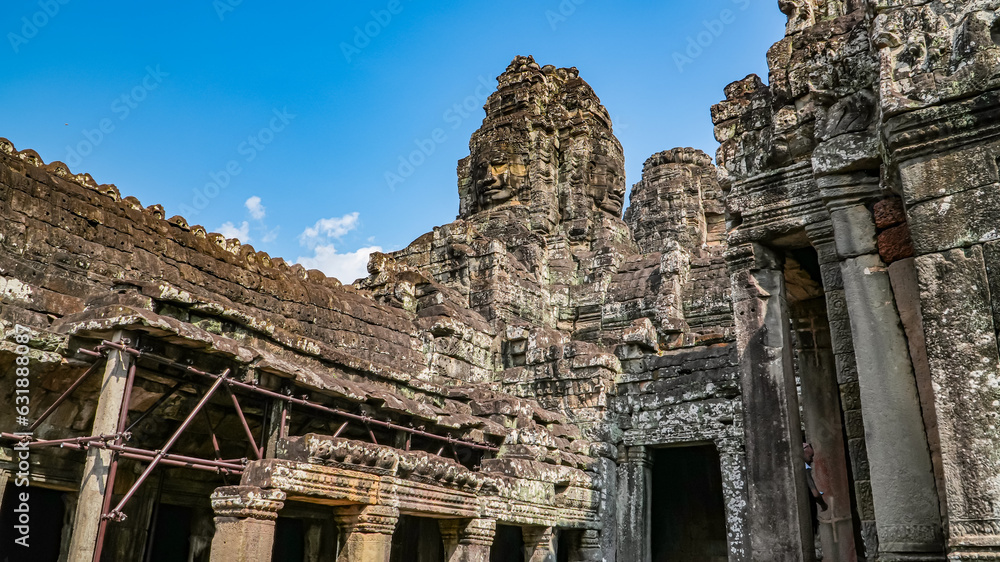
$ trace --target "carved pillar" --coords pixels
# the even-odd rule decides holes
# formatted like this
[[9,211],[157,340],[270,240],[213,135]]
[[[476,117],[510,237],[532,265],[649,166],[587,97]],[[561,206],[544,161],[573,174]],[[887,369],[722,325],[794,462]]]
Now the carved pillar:
[[651,481],[652,477],[651,466],[652,460],[644,446],[628,447],[619,464],[619,503],[617,507],[619,539],[617,559],[638,562],[649,562],[651,555],[650,520],[651,504]]
[[[599,521],[601,526],[599,537],[600,542],[599,547],[602,553],[604,562],[617,562],[617,550],[619,539],[619,521],[618,517],[619,501],[619,485],[618,470],[616,462],[610,458],[599,457],[600,493]],[[609,452],[615,449],[610,448]]]
[[[96,448],[88,449],[76,510],[70,547],[69,562],[91,562],[94,555],[112,457],[112,451]],[[91,435],[116,434],[122,407],[127,407],[125,393],[128,370],[132,363],[132,355],[113,350],[108,354],[97,404]],[[115,342],[129,341],[130,333],[119,331],[112,337]]]
[[523,527],[522,532],[525,551],[524,562],[556,562],[556,556],[554,540],[555,534],[553,527]]
[[341,529],[342,540],[337,562],[388,562],[390,558],[392,537],[399,515],[398,509],[390,506],[370,505],[356,505],[336,509],[335,518]]
[[444,562],[490,562],[490,552],[496,529],[496,521],[492,519],[473,519],[471,520],[439,520],[445,555]]
[[[841,271],[856,360],[868,455],[870,460],[872,491],[877,522],[880,560],[943,560],[941,521],[934,479],[917,389],[906,339],[896,307],[887,269],[877,253],[875,245],[875,227],[872,215],[861,197],[842,197],[829,204],[837,249],[842,259]],[[877,179],[838,176],[821,179],[821,186],[859,193],[862,189],[852,189],[852,183],[877,182]]]
[[283,507],[284,493],[279,490],[266,490],[251,486],[228,486],[218,488],[211,496],[212,507],[215,512],[215,533],[212,543],[210,562],[267,562],[271,561],[275,523],[278,511]]
[[[560,529],[557,541],[560,548],[557,553],[558,559],[564,559],[570,562],[601,562],[605,561],[601,547],[602,533],[595,529]],[[560,549],[566,548],[564,552]]]
[[735,438],[726,438],[715,441],[719,452],[728,542],[729,562],[741,562],[750,561],[749,542],[749,525],[747,507],[746,461],[743,441]]
[[860,521],[860,541],[856,541],[855,548],[865,557],[875,557],[878,546],[876,522],[871,490],[871,479],[866,445],[858,379],[849,314],[844,293],[840,260],[832,235],[832,225],[827,223],[821,227],[810,229],[810,238],[818,255],[825,296],[827,321],[829,328],[830,345],[833,353],[841,412],[855,495],[857,515]]
[[578,542],[575,544],[568,557],[569,562],[601,562],[604,558],[602,554],[601,543],[601,532],[597,530],[589,529],[578,533]]
[[747,462],[747,481],[750,519],[749,534],[752,560],[789,561],[813,560],[814,556],[801,447],[801,435],[784,280],[781,260],[772,252],[756,243],[731,247],[727,252],[727,262],[732,274],[732,293],[742,385]]

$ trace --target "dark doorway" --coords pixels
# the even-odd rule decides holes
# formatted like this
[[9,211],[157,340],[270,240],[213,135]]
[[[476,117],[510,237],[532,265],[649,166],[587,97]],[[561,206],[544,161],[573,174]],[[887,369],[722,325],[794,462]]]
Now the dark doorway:
[[194,514],[192,508],[188,507],[165,504],[160,503],[153,532],[153,547],[150,551],[150,562],[187,562],[188,558],[192,519]]
[[[838,362],[854,363],[853,355],[842,342],[835,346],[830,314],[839,315],[839,338],[845,337],[843,325],[849,322],[846,310],[840,306],[828,307],[817,251],[809,248],[787,252],[784,271],[794,347],[795,369],[804,432],[803,439],[810,442],[815,453],[811,473],[818,489],[823,491],[829,508],[819,513],[816,503],[809,501],[810,513],[802,513],[803,518],[809,517],[809,529],[826,559],[839,560],[853,557],[864,558],[858,503],[849,452],[860,445],[863,452],[863,433],[855,423],[850,435],[844,418],[848,413],[855,419],[860,420],[857,384],[851,385],[849,377],[841,385]],[[853,405],[854,412],[845,411],[844,405]]]
[[305,558],[305,523],[300,519],[285,518],[279,517],[276,522],[272,555],[272,560],[284,562],[303,562]]
[[654,450],[651,513],[651,549],[653,562],[681,561],[688,562],[724,562],[728,561],[726,525],[721,471],[718,453],[712,445],[676,447]]
[[494,539],[490,554],[490,562],[524,562],[524,545],[521,527],[503,525],[497,524]]
[[[0,561],[30,560],[34,562],[57,562],[60,553],[62,529],[65,511],[64,492],[56,491],[32,486],[22,487],[14,486],[13,479],[8,485],[3,498],[3,509],[0,515]],[[14,511],[23,503],[27,504],[28,548],[13,542],[22,536],[14,527],[20,524],[19,518],[21,514]],[[28,493],[27,502],[21,502],[21,493]]]
[[401,515],[392,538],[390,562],[443,562],[444,558],[443,546],[438,521],[434,519],[405,515]]

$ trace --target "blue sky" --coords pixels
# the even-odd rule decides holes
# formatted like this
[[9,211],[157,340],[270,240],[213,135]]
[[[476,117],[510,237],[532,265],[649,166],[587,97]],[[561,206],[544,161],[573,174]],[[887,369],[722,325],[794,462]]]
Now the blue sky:
[[514,55],[533,55],[539,65],[576,66],[607,106],[625,151],[628,185],[639,181],[643,161],[652,153],[678,146],[693,146],[715,155],[710,106],[723,98],[723,86],[754,72],[766,79],[766,50],[783,35],[784,19],[774,0],[635,1],[565,0],[474,2],[399,0],[276,3],[247,0],[211,0],[143,3],[75,0],[7,1],[0,22],[5,39],[0,48],[0,133],[20,149],[33,148],[48,162],[60,160],[149,204],[157,203],[210,230],[238,236],[259,250],[326,271],[348,283],[363,273],[369,250],[398,250],[434,226],[453,221],[457,212],[456,161],[468,154],[468,138],[481,123],[483,102]]

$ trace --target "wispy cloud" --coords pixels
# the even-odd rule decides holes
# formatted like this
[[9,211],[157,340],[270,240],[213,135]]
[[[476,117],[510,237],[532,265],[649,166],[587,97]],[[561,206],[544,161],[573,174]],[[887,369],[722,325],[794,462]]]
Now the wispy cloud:
[[313,255],[298,257],[297,262],[310,269],[317,269],[346,283],[350,283],[359,278],[367,277],[367,265],[370,253],[382,251],[382,247],[373,244],[374,238],[368,238],[369,246],[345,253],[338,252],[335,243],[339,244],[345,235],[358,228],[360,224],[358,212],[353,212],[342,216],[321,219],[311,227],[306,228],[299,237],[300,244],[312,251]]
[[258,196],[253,196],[246,200],[245,205],[253,219],[258,220],[264,219],[266,215],[266,208],[261,203],[262,199]]
[[327,244],[332,240],[338,240],[348,233],[357,228],[359,224],[359,212],[355,212],[339,217],[334,217],[321,219],[312,227],[306,228],[299,238],[301,244],[311,249],[323,244]]
[[343,283],[352,283],[354,280],[368,276],[367,269],[370,253],[383,251],[382,247],[378,246],[363,247],[353,252],[338,253],[333,244],[326,244],[313,247],[314,255],[310,257],[299,257],[296,262],[309,269],[317,269],[330,276],[335,277]]

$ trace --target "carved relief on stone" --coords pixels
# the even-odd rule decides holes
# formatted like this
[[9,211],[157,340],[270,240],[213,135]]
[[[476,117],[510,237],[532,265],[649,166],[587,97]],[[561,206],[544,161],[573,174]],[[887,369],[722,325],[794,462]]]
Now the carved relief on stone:
[[967,0],[960,2],[931,2],[915,6],[901,6],[884,9],[878,12],[873,21],[872,40],[880,61],[880,94],[883,111],[888,115],[929,105],[945,99],[958,97],[997,86],[1000,82],[1000,20],[996,17],[1000,4],[995,0]]
[[786,35],[791,35],[802,31],[815,24],[815,0],[778,0],[779,8],[788,18],[786,25]]
[[216,489],[211,495],[211,505],[217,517],[248,518],[270,520],[275,520],[284,504],[285,493],[279,490],[263,489],[251,486],[227,486]]
[[616,218],[622,213],[625,184],[622,148],[611,131],[610,117],[590,87],[580,78],[575,68],[557,69],[549,65],[540,68],[531,57],[517,57],[498,79],[498,90],[488,98],[483,126],[470,139],[470,157],[459,166],[460,214],[462,218],[508,205],[527,205],[532,213],[532,228],[550,229],[547,214],[558,209],[558,218],[564,222],[582,221],[584,229],[598,211]]

